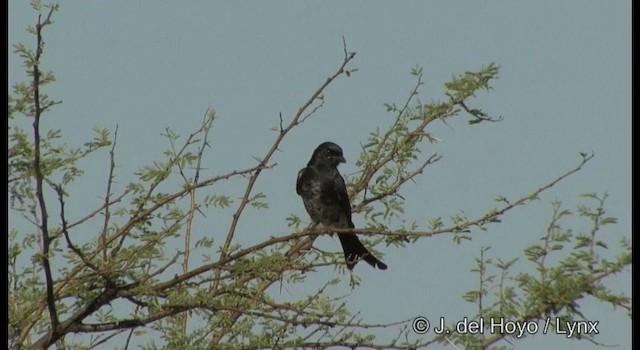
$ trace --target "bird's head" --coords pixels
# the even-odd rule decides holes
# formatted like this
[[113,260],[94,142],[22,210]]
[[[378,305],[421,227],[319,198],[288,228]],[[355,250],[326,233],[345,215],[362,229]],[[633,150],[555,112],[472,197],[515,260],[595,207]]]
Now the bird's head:
[[346,161],[343,155],[342,148],[336,144],[331,142],[324,142],[317,147],[314,152],[308,165],[317,164],[323,164],[328,165],[332,167],[336,167],[340,163],[345,163]]

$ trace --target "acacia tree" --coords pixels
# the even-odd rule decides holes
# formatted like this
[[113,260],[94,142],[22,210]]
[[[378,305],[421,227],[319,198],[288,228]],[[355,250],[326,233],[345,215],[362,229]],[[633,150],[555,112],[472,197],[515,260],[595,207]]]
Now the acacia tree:
[[[41,70],[44,50],[43,32],[59,7],[31,3],[39,13],[35,27],[28,29],[35,37],[35,49],[16,44],[15,51],[22,59],[31,82],[15,84],[9,98],[8,187],[11,217],[21,217],[31,222],[31,229],[9,225],[9,349],[97,348],[105,344],[127,348],[134,342],[144,349],[279,348],[330,347],[409,348],[426,347],[435,343],[450,343],[468,348],[487,348],[512,336],[508,333],[462,334],[454,332],[427,338],[415,335],[411,320],[382,324],[367,323],[341,299],[325,293],[341,279],[328,280],[310,296],[280,300],[270,289],[274,284],[297,285],[319,269],[345,266],[340,254],[313,249],[314,239],[327,232],[302,225],[303,221],[293,215],[288,218],[292,231],[278,233],[266,240],[247,246],[235,243],[240,220],[247,220],[246,207],[269,209],[263,194],[253,190],[263,171],[276,167],[275,153],[282,141],[324,105],[323,93],[343,77],[351,76],[355,53],[348,51],[345,43],[343,60],[292,117],[281,116],[272,145],[253,166],[202,178],[202,161],[217,114],[210,108],[195,131],[184,139],[169,129],[166,133],[169,145],[164,158],[142,167],[135,175],[139,179],[116,191],[117,133],[96,127],[94,138],[77,148],[64,143],[63,130],[43,130],[42,119],[57,103],[42,92],[45,86],[55,81],[52,73]],[[433,217],[429,227],[410,226],[390,227],[380,218],[402,213],[404,202],[398,190],[442,159],[439,154],[422,155],[429,143],[437,141],[428,131],[429,124],[453,118],[469,118],[469,124],[500,121],[472,105],[475,92],[492,89],[490,83],[497,77],[498,67],[492,63],[479,70],[459,75],[446,84],[442,100],[424,105],[417,100],[422,83],[422,68],[411,69],[416,85],[403,103],[387,105],[387,111],[394,116],[392,123],[369,135],[357,160],[358,174],[347,179],[354,212],[365,214],[367,227],[340,231],[359,233],[369,247],[384,244],[400,247],[437,235],[450,235],[458,243],[495,224],[514,208],[537,200],[539,194],[581,169],[594,155],[582,154],[581,162],[552,181],[518,199],[497,198],[498,206],[473,219],[454,214],[449,221]],[[555,321],[549,326],[563,328],[566,321],[586,319],[579,307],[584,297],[595,298],[630,311],[630,298],[607,291],[602,282],[630,264],[630,244],[622,241],[623,254],[610,261],[599,254],[611,243],[598,239],[603,227],[617,220],[605,215],[605,195],[585,195],[593,204],[578,207],[577,214],[592,223],[591,231],[578,234],[563,226],[563,218],[573,214],[554,201],[552,217],[541,242],[523,251],[524,260],[534,266],[536,273],[509,273],[515,262],[485,258],[485,248],[476,260],[479,285],[463,297],[477,306],[477,313],[468,317],[499,317],[522,322],[537,322],[553,314]],[[102,205],[69,215],[65,210],[74,181],[85,175],[78,162],[85,157],[103,157],[109,168]],[[227,233],[219,238],[195,228],[202,209],[233,208],[231,220],[218,226]],[[247,181],[237,203],[225,195],[210,195],[232,177]],[[380,340],[371,333],[377,328],[397,328],[397,338]],[[19,127],[25,117],[32,123],[29,131]],[[167,246],[182,246],[176,254],[167,253]],[[596,338],[585,333],[580,339],[596,342]],[[353,287],[357,288],[357,277],[352,277]]]

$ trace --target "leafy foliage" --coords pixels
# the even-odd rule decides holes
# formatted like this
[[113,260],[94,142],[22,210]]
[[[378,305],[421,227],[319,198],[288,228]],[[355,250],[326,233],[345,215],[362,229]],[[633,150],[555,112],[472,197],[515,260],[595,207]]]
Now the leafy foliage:
[[[482,248],[475,267],[471,271],[479,275],[479,288],[466,293],[463,299],[478,306],[478,311],[475,319],[502,319],[523,324],[534,322],[540,331],[545,323],[549,321],[549,332],[565,333],[567,325],[597,319],[599,315],[584,316],[577,301],[586,297],[590,297],[630,311],[630,297],[608,290],[603,283],[608,276],[619,273],[629,264],[631,257],[630,246],[622,242],[621,246],[624,253],[612,260],[601,256],[600,252],[605,253],[608,248],[595,239],[596,235],[603,235],[603,225],[615,223],[615,218],[605,216],[604,204],[607,195],[588,194],[583,196],[596,202],[597,206],[578,205],[578,216],[593,224],[589,233],[574,233],[569,229],[563,229],[562,220],[575,214],[563,208],[560,201],[553,202],[553,215],[545,233],[541,239],[542,243],[530,246],[522,251],[529,265],[526,271],[532,270],[536,273],[521,272],[514,275],[510,272],[518,266],[519,258],[508,260],[485,258],[489,247]],[[491,331],[490,322],[485,322],[486,333],[473,336],[452,332],[451,339],[456,339],[466,348],[485,348],[506,336],[511,338],[514,334],[496,334]],[[584,333],[571,339],[586,339],[598,345],[594,333]],[[524,331],[520,338],[532,335]]]

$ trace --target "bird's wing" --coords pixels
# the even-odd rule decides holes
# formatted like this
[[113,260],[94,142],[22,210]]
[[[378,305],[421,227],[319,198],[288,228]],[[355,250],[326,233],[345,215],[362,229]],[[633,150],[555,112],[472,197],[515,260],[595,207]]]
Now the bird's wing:
[[303,179],[302,179],[305,172],[307,168],[305,167],[298,172],[296,184],[296,192],[298,195],[302,195],[302,189]]
[[346,217],[349,227],[352,228],[354,227],[351,217],[352,215],[350,202],[347,191],[345,183],[343,177],[337,172],[334,181],[334,185],[335,195],[338,200],[340,207],[341,211]]

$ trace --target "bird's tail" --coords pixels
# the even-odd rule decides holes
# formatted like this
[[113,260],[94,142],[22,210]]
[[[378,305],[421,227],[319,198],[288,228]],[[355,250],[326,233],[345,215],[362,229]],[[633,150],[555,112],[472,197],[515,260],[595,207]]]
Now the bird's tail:
[[370,253],[358,238],[356,234],[350,233],[339,233],[338,236],[342,245],[346,261],[347,266],[351,271],[356,264],[361,259],[369,264],[382,270],[387,270],[387,265],[385,264]]

